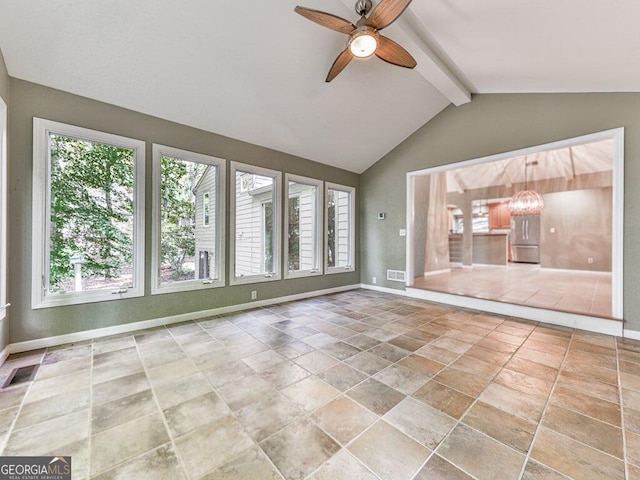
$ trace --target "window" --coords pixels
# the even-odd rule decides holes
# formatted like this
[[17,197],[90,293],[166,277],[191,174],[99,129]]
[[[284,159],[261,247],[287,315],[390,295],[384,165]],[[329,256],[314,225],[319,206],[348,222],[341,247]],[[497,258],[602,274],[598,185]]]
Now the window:
[[45,120],[34,118],[33,237],[33,279],[32,304],[34,308],[134,297],[144,295],[144,142],[127,138]]
[[159,145],[153,145],[154,179],[153,282],[152,293],[164,293],[224,286],[224,252],[223,248],[225,161],[213,157]]
[[285,197],[288,202],[285,218],[285,230],[287,237],[285,244],[285,277],[288,278],[321,274],[322,243],[321,239],[322,225],[322,181],[286,174],[285,179]]
[[355,188],[327,183],[326,187],[326,264],[325,273],[337,273],[355,269],[355,237],[354,230],[355,208]]
[[231,284],[237,284],[280,279],[280,210],[279,203],[281,188],[281,174],[275,171],[231,162],[231,231],[232,264]]
[[209,226],[210,220],[210,204],[209,193],[204,193],[202,203],[203,201],[203,225],[205,226]]

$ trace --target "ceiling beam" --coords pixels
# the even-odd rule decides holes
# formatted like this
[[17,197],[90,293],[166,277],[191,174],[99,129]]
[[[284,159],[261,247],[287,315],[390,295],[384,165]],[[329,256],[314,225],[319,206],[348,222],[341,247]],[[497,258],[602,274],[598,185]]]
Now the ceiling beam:
[[[415,70],[432,85],[446,98],[457,107],[471,101],[471,93],[436,54],[429,45],[424,33],[424,27],[412,11],[408,7],[397,20],[382,33],[386,36],[388,31],[390,38],[405,48],[415,59],[417,63]],[[355,0],[340,0],[352,13],[354,8]]]

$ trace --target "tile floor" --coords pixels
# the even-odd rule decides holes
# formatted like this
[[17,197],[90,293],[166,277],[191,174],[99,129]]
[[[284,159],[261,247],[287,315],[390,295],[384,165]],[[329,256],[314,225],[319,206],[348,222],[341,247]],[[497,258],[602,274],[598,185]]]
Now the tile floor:
[[0,390],[0,443],[3,455],[72,455],[73,480],[85,479],[366,480],[547,479],[640,479],[640,342],[537,324],[368,291],[359,290],[219,317],[13,356],[0,369],[3,378],[16,366],[41,362],[34,382]]
[[488,267],[476,266],[472,269],[454,268],[451,272],[427,277],[416,277],[413,287],[417,288],[529,306],[610,318],[612,314],[612,275],[602,272],[567,272],[543,269],[536,265],[510,264],[509,267]]

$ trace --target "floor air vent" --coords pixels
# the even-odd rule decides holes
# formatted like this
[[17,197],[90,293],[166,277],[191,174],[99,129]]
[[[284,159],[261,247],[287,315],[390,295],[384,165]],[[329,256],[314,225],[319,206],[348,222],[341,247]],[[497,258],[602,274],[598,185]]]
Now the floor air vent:
[[30,382],[34,378],[38,368],[38,364],[21,367],[14,369],[3,384],[2,388],[6,388],[15,385]]
[[406,276],[404,271],[392,270],[387,270],[387,280],[394,281],[405,282],[406,280]]

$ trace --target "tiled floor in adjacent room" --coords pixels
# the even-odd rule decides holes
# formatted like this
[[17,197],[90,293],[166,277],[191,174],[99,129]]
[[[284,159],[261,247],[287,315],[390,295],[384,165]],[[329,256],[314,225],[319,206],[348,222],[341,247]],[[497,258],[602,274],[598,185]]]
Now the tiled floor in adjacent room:
[[34,382],[0,390],[0,435],[3,455],[72,455],[73,479],[149,479],[266,480],[273,479],[346,480],[567,479],[640,479],[640,342],[500,317],[373,292],[358,290],[193,322],[11,357],[0,369],[3,378],[16,366],[41,362]]
[[518,264],[512,263],[507,267],[475,266],[471,268],[454,268],[450,271],[426,277],[415,277],[413,288],[416,288],[528,306],[551,309],[561,311],[604,317],[612,317],[612,274],[605,272],[567,271],[542,268],[538,265]]

